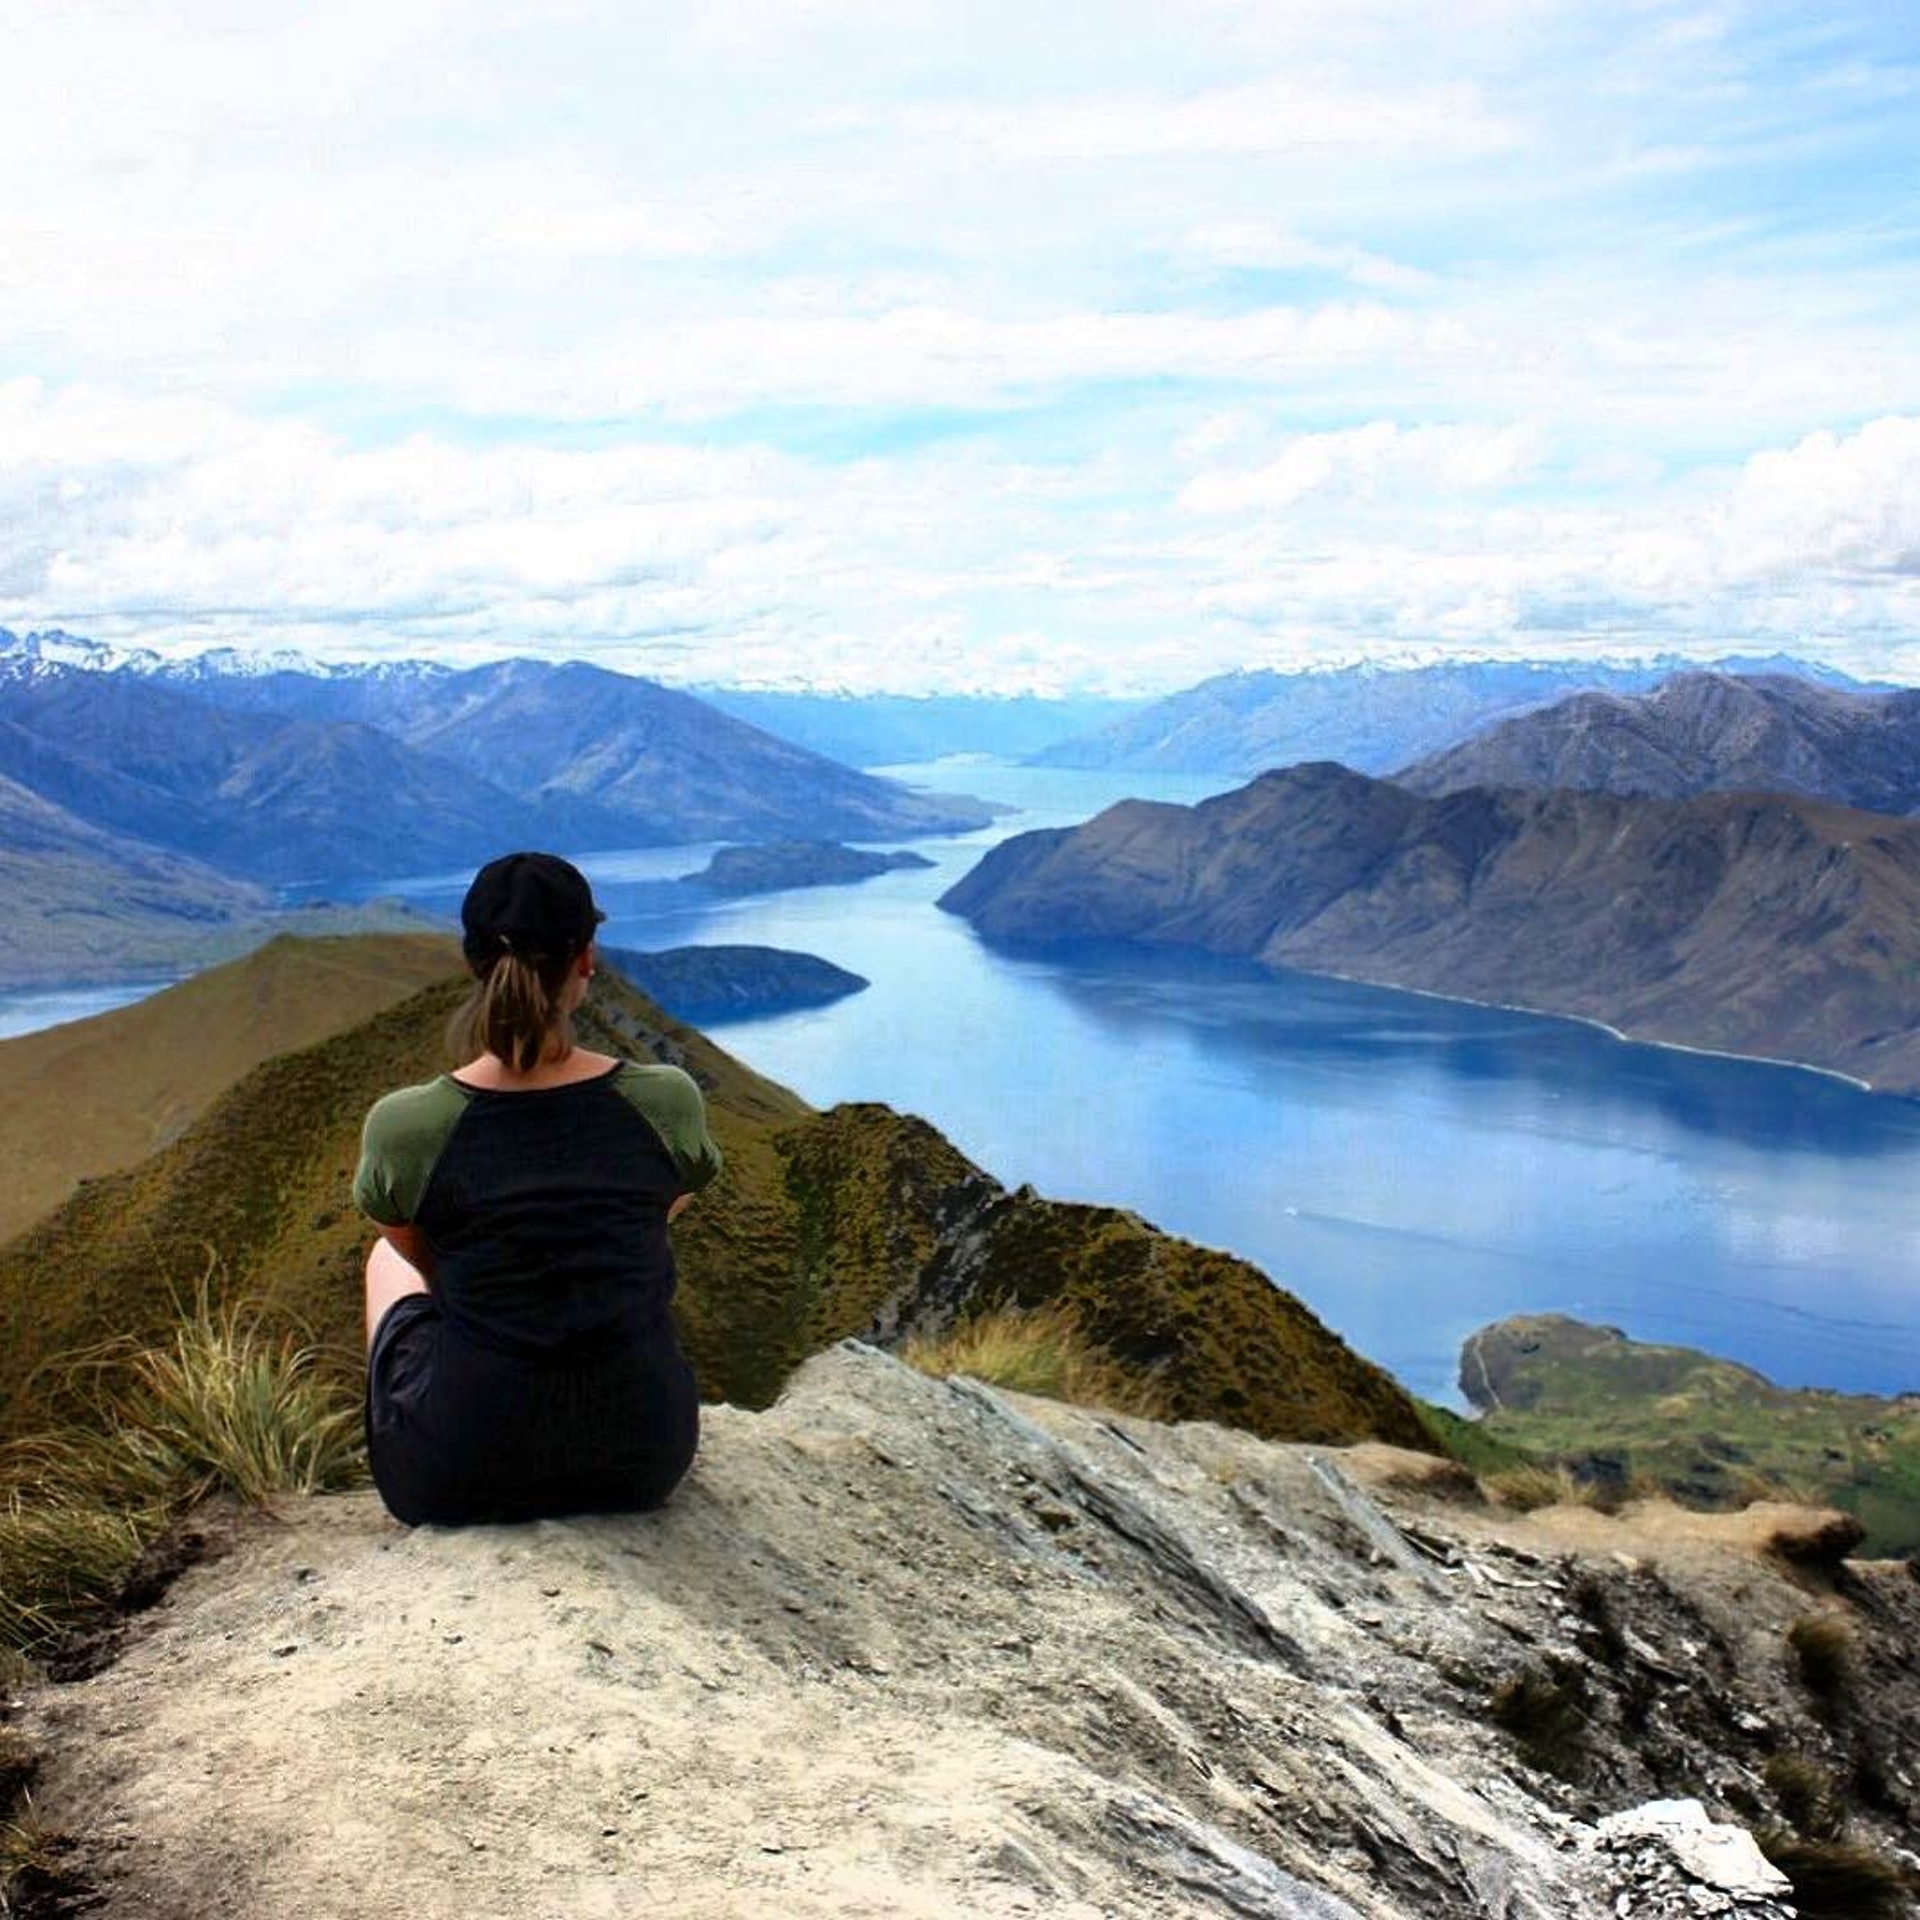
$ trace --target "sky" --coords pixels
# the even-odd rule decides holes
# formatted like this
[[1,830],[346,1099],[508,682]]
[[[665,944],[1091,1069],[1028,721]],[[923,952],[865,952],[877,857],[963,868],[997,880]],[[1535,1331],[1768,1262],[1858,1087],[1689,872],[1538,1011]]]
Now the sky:
[[702,5],[336,0],[323,7],[0,0],[9,78],[0,115],[0,621],[189,653],[214,644],[338,659],[578,656],[676,682],[896,690],[1164,693],[1225,669],[1460,658],[1788,651],[1920,683],[1920,11],[1908,0],[1861,6],[1647,0],[702,0]]

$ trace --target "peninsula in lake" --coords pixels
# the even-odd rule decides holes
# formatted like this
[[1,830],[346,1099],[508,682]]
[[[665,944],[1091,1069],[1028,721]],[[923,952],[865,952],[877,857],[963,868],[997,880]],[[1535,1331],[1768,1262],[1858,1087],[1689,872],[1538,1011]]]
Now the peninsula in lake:
[[1128,800],[1074,829],[1025,833],[996,846],[940,902],[992,938],[1042,944],[1101,939],[1179,946],[1290,968],[1603,1022],[1632,1037],[1823,1067],[1887,1091],[1920,1092],[1920,824],[1787,795],[1719,794],[1670,801],[1590,792],[1471,789],[1432,799],[1328,763],[1275,771],[1193,808]]
[[1920,1390],[1889,1398],[1778,1385],[1753,1369],[1691,1348],[1632,1340],[1616,1327],[1590,1325],[1559,1314],[1513,1316],[1477,1331],[1462,1346],[1459,1386],[1479,1415],[1477,1432],[1565,1466],[1596,1487],[1621,1490],[1649,1478],[1690,1504],[1734,1508],[1783,1488],[1842,1507],[1862,1521],[1875,1554],[1920,1555]]

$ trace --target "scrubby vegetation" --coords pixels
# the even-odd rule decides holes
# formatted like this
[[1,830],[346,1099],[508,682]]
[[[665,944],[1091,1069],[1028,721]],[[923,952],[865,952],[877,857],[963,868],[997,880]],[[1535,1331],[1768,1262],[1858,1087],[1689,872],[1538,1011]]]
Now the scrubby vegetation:
[[900,1358],[923,1372],[942,1378],[958,1373],[1017,1391],[1149,1418],[1163,1417],[1165,1400],[1150,1378],[1121,1367],[1088,1339],[1076,1314],[1062,1306],[1031,1309],[1004,1308],[971,1316],[941,1338],[916,1338],[905,1343]]
[[1843,1839],[1809,1839],[1787,1830],[1773,1829],[1755,1836],[1766,1855],[1792,1882],[1794,1904],[1802,1920],[1905,1920],[1912,1910],[1909,1900],[1914,1890],[1900,1868],[1871,1846]]
[[1835,1613],[1819,1612],[1802,1615],[1791,1623],[1785,1635],[1801,1682],[1816,1699],[1830,1708],[1842,1699],[1851,1685],[1853,1665],[1853,1636],[1846,1622]]
[[1484,1476],[1481,1483],[1488,1496],[1498,1504],[1515,1511],[1528,1512],[1555,1505],[1579,1505],[1609,1512],[1616,1511],[1624,1499],[1621,1491],[1604,1482],[1581,1478],[1565,1467],[1534,1464],[1515,1467]]

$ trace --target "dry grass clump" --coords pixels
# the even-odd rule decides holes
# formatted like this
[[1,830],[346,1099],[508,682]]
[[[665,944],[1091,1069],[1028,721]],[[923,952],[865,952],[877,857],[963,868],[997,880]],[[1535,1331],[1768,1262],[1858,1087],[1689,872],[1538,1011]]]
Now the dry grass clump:
[[178,1506],[223,1489],[256,1506],[279,1494],[305,1494],[350,1485],[362,1471],[360,1411],[321,1350],[289,1331],[271,1329],[258,1305],[214,1299],[209,1273],[165,1344],[145,1347],[116,1342],[72,1362],[74,1376],[91,1375],[90,1416],[83,1426],[15,1448],[12,1476],[55,1496],[130,1506]]
[[0,1510],[0,1643],[30,1654],[52,1646],[100,1610],[126,1579],[143,1547],[147,1531],[134,1516],[65,1499],[32,1505],[15,1493]]
[[1577,1505],[1605,1512],[1616,1511],[1621,1502],[1618,1490],[1599,1482],[1580,1478],[1565,1467],[1522,1466],[1483,1477],[1481,1484],[1488,1498],[1500,1506],[1522,1513],[1557,1505]]
[[975,1314],[938,1339],[916,1338],[904,1344],[899,1357],[920,1371],[943,1379],[957,1373],[1015,1391],[1152,1419],[1165,1418],[1166,1396],[1156,1381],[1129,1370],[1089,1339],[1076,1315],[1066,1307],[1053,1305],[1027,1310],[1009,1306]]
[[0,1820],[0,1920],[8,1920],[31,1913],[84,1911],[86,1905],[95,1904],[82,1884],[65,1868],[64,1857],[72,1850],[71,1838],[40,1819],[25,1799],[11,1815]]
[[1895,1864],[1869,1846],[1843,1839],[1811,1839],[1785,1829],[1769,1829],[1754,1836],[1766,1856],[1792,1882],[1794,1907],[1803,1920],[1903,1920],[1911,1913],[1909,1877]]
[[1830,1770],[1798,1753],[1779,1753],[1768,1759],[1761,1774],[1794,1832],[1804,1839],[1830,1842],[1841,1837],[1845,1824],[1845,1808],[1838,1782]]
[[1793,1655],[1802,1684],[1817,1698],[1830,1704],[1842,1699],[1851,1682],[1853,1662],[1853,1635],[1846,1621],[1833,1612],[1814,1612],[1796,1618],[1787,1629],[1786,1642]]

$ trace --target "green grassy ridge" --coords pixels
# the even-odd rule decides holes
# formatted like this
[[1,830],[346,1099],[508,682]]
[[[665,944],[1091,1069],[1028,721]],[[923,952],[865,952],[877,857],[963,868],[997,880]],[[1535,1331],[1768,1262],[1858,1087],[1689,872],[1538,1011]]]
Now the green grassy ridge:
[[179,1135],[216,1098],[262,1060],[313,1043],[448,975],[457,963],[457,946],[443,933],[297,938],[281,934],[241,958],[210,967],[141,1001],[96,1016],[0,1041],[0,1083],[9,1090],[0,1107],[0,1162],[9,1172],[0,1200],[0,1240],[19,1232],[71,1194],[77,1182],[129,1167]]
[[1690,1503],[1739,1506],[1770,1482],[1794,1496],[1836,1505],[1858,1516],[1868,1533],[1863,1552],[1920,1555],[1920,1394],[1890,1398],[1781,1387],[1750,1368],[1688,1348],[1633,1341],[1615,1330],[1555,1316],[1524,1316],[1481,1330],[1463,1348],[1463,1385],[1486,1408],[1477,1424],[1488,1438],[1582,1469],[1647,1475]]
[[[584,1045],[682,1063],[702,1082],[728,1171],[676,1228],[681,1332],[707,1397],[765,1405],[800,1358],[846,1333],[889,1340],[973,1306],[1065,1300],[1081,1312],[1089,1336],[1123,1361],[1164,1376],[1177,1415],[1218,1419],[1279,1439],[1385,1438],[1432,1446],[1407,1395],[1247,1263],[1172,1238],[1117,1210],[1063,1205],[1001,1188],[924,1121],[862,1104],[819,1115],[603,970],[576,1028]],[[85,1398],[63,1383],[59,1357],[110,1338],[164,1339],[214,1257],[221,1297],[252,1297],[337,1350],[344,1375],[359,1367],[362,1263],[371,1232],[348,1196],[364,1112],[381,1093],[443,1070],[442,1029],[466,986],[457,976],[427,987],[330,1037],[265,1061],[244,1074],[175,1141],[137,1165],[94,1181],[0,1251],[0,1439],[78,1416]]]

